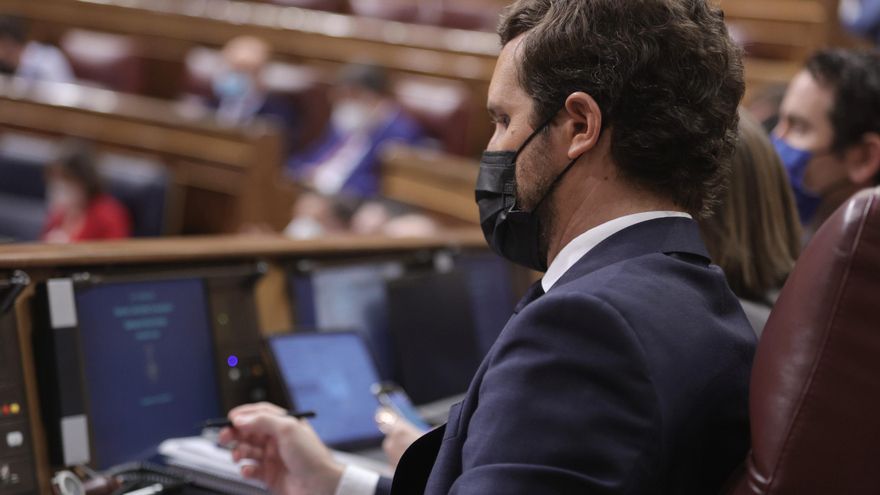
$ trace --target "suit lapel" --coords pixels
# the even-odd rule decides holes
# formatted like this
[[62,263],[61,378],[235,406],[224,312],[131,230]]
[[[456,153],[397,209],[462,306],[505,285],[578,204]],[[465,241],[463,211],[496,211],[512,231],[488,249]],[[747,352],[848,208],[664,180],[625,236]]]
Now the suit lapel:
[[421,437],[407,449],[401,459],[395,472],[392,484],[391,495],[404,494],[408,495],[424,493],[427,481],[433,468],[445,434],[446,425],[445,424],[427,433]]
[[514,316],[518,313],[529,304],[544,294],[544,291],[540,280],[531,286],[530,286],[525,295],[521,299],[516,306],[513,311]]

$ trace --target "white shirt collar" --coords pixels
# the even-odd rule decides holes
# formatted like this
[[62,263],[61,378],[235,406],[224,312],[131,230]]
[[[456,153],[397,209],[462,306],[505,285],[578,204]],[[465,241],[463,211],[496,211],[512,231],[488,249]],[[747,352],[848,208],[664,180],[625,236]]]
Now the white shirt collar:
[[673,211],[649,211],[620,217],[601,224],[587,231],[570,241],[558,254],[550,265],[541,282],[545,292],[549,291],[572,266],[596,246],[606,239],[624,229],[639,223],[655,219],[672,217],[693,218],[688,213]]

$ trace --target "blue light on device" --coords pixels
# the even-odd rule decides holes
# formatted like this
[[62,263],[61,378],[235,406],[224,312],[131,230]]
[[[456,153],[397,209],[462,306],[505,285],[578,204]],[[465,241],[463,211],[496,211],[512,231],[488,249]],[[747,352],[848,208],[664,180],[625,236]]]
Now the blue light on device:
[[234,355],[230,355],[227,360],[227,363],[230,368],[233,368],[237,366],[239,362],[239,359]]

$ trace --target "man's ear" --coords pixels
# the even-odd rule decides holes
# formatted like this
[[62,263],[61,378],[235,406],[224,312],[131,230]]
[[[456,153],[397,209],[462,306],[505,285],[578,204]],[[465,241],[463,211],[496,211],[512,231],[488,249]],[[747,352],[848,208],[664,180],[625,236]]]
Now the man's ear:
[[589,94],[582,92],[577,92],[569,95],[564,106],[569,120],[564,124],[567,135],[570,139],[570,145],[568,151],[568,158],[574,159],[593,149],[598,142],[601,133],[602,121],[601,111],[597,103]]
[[872,132],[865,134],[860,143],[855,146],[851,153],[852,154],[847,164],[847,172],[851,181],[855,184],[861,186],[866,186],[873,185],[875,180],[880,174],[880,134]]

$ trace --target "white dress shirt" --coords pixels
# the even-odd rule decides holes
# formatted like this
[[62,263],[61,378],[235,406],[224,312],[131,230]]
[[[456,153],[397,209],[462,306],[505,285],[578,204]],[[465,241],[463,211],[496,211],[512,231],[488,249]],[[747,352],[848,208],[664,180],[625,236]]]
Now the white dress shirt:
[[547,293],[569,269],[595,247],[603,241],[615,234],[631,226],[650,220],[672,217],[693,218],[688,213],[674,211],[649,211],[619,217],[592,228],[570,241],[558,254],[550,265],[541,282],[543,290]]
[[[683,218],[693,218],[688,214],[683,212],[669,211],[650,211],[620,217],[597,226],[587,231],[570,241],[559,253],[550,265],[541,282],[545,292],[549,291],[572,266],[596,246],[614,234],[639,223],[660,218],[678,217]],[[379,480],[379,475],[363,468],[349,465],[345,469],[342,479],[334,495],[373,495]]]

